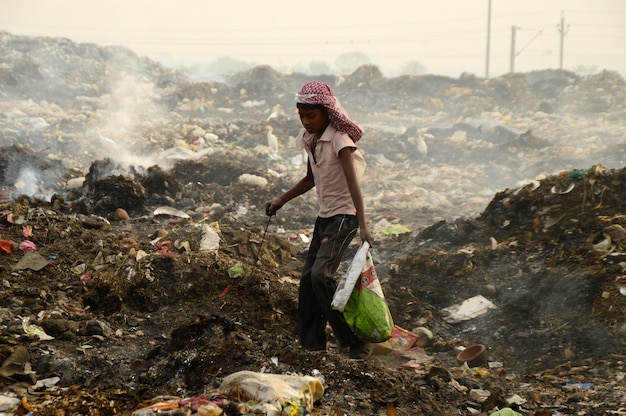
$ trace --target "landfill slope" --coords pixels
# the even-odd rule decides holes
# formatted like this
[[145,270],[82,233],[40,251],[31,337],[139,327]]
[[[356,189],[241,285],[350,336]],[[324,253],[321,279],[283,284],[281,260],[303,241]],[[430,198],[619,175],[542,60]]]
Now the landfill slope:
[[[193,414],[191,403],[219,396],[226,415],[244,414],[251,403],[218,390],[225,377],[243,371],[323,377],[324,392],[310,413],[329,415],[357,414],[444,415],[488,414],[508,406],[525,415],[604,414],[623,411],[626,340],[626,215],[625,127],[626,83],[618,74],[607,72],[583,76],[564,71],[540,71],[485,80],[466,74],[457,79],[431,75],[385,78],[375,66],[365,66],[344,77],[283,74],[264,66],[234,75],[224,82],[198,82],[123,49],[73,43],[65,39],[19,37],[0,31],[0,241],[0,271],[3,289],[0,295],[0,395],[14,414],[126,414],[166,398],[180,398],[179,413]],[[312,77],[329,83],[366,134],[359,144],[369,164],[362,182],[369,223],[377,238],[372,254],[395,324],[408,330],[423,326],[433,333],[433,343],[400,354],[381,344],[369,361],[353,361],[331,341],[327,352],[304,352],[297,343],[296,320],[298,281],[317,209],[313,194],[292,201],[268,221],[263,211],[264,202],[288,188],[305,173],[295,139],[301,127],[293,109],[293,92]],[[488,365],[475,368],[462,367],[455,358],[461,348],[478,342],[486,346]],[[474,316],[452,320],[447,310],[479,295],[494,305]],[[267,125],[279,139],[278,153],[267,148]],[[344,273],[359,244],[355,240],[339,270]]]

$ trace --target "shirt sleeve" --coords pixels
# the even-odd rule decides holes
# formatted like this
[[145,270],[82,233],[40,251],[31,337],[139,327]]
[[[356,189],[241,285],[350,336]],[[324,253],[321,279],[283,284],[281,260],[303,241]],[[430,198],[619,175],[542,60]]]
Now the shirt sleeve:
[[344,148],[349,147],[353,153],[357,149],[356,145],[348,135],[348,134],[337,131],[334,136],[332,140],[333,146],[333,151],[336,156],[339,157],[339,152]]

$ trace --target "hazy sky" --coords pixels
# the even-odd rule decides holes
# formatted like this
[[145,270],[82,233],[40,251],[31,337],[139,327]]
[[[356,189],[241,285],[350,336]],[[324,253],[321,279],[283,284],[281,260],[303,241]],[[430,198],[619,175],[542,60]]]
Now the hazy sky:
[[[77,42],[127,46],[138,54],[169,64],[175,62],[210,62],[221,56],[282,68],[306,67],[310,61],[326,61],[332,68],[340,54],[358,51],[363,53],[387,75],[392,75],[407,62],[418,61],[431,73],[456,76],[466,71],[484,77],[487,73],[487,29],[489,0],[387,0],[380,1],[316,0],[306,2],[290,0],[179,0],[175,1],[147,0],[0,0],[0,29],[19,35],[65,37]],[[512,26],[516,27],[515,70],[520,72],[560,67],[560,23],[564,16],[563,68],[574,70],[584,67],[615,70],[626,76],[626,0],[491,0],[491,39],[488,75],[497,76],[510,71],[512,43]]]

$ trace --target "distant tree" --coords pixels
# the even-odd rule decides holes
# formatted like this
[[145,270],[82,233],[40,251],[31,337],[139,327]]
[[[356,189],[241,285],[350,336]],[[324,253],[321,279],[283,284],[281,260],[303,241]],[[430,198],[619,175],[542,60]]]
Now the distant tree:
[[361,66],[370,64],[371,62],[369,57],[363,53],[358,51],[342,53],[336,60],[336,66],[338,67],[342,74],[348,74],[352,72],[357,68]]
[[401,74],[408,75],[419,75],[426,74],[427,70],[426,66],[418,61],[413,60],[405,63],[400,70]]

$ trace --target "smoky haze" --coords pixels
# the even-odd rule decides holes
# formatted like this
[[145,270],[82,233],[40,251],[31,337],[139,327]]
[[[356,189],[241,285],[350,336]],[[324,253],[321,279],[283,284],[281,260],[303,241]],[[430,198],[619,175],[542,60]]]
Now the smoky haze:
[[587,0],[532,0],[521,2],[498,0],[445,0],[436,2],[399,0],[386,1],[384,8],[379,1],[341,2],[321,0],[309,9],[303,10],[300,4],[284,0],[273,1],[269,4],[239,0],[216,5],[195,0],[185,0],[170,4],[141,1],[82,2],[74,0],[51,2],[1,0],[0,28],[20,35],[65,37],[73,41],[128,47],[141,56],[147,56],[170,66],[190,68],[202,79],[259,65],[269,65],[283,72],[298,71],[313,74],[331,73],[343,76],[362,64],[375,64],[388,76],[431,73],[456,77],[465,72],[481,76],[498,76],[513,70],[520,72],[558,68],[585,73],[608,69],[625,74],[626,58],[622,46],[626,40],[626,4],[620,0],[591,1]]
[[[613,169],[624,166],[624,112],[626,92],[623,77],[609,70],[583,76],[569,71],[548,70],[483,79],[467,73],[457,78],[432,75],[386,77],[376,65],[364,65],[343,76],[283,73],[267,65],[229,75],[223,82],[198,82],[190,75],[136,55],[124,48],[75,43],[66,39],[45,37],[30,38],[3,32],[3,96],[2,145],[33,148],[50,161],[61,163],[70,173],[60,173],[49,167],[12,157],[6,167],[2,185],[20,193],[46,197],[78,186],[94,161],[109,158],[114,162],[106,173],[116,175],[143,172],[153,164],[169,170],[176,161],[219,156],[225,152],[241,152],[241,158],[263,164],[265,177],[284,176],[294,181],[304,170],[294,139],[301,127],[294,111],[293,94],[306,81],[317,78],[330,84],[353,119],[366,130],[365,139],[359,143],[369,165],[364,185],[373,201],[405,201],[414,209],[431,211],[424,221],[480,212],[500,189],[514,188],[559,172],[586,169],[597,163]],[[270,125],[279,142],[278,152],[271,152],[266,139]]]
[[[304,5],[296,2],[221,2],[213,15],[207,2],[178,2],[166,22],[179,21],[183,28],[164,24],[154,4],[128,0],[125,10],[114,2],[23,2],[0,3],[0,27],[16,26],[0,36],[0,200],[41,197],[51,204],[8,204],[15,213],[0,226],[22,240],[30,230],[17,225],[29,214],[42,226],[31,238],[56,260],[39,274],[16,270],[2,282],[7,315],[4,335],[15,345],[24,344],[39,376],[63,374],[65,384],[114,390],[113,396],[80,396],[80,389],[65,390],[82,410],[95,397],[106,409],[126,401],[119,387],[134,379],[147,399],[156,385],[184,395],[182,380],[193,382],[199,393],[234,367],[268,368],[268,353],[280,352],[281,368],[300,370],[311,354],[293,346],[293,294],[302,255],[292,250],[307,238],[317,207],[314,191],[305,194],[268,219],[263,208],[265,201],[294,185],[306,172],[296,138],[301,129],[292,98],[305,81],[326,81],[365,134],[358,146],[368,164],[361,188],[382,263],[397,324],[410,328],[423,324],[448,346],[435,354],[455,366],[457,340],[487,343],[491,360],[503,361],[508,376],[483,378],[459,377],[459,382],[492,389],[494,396],[520,392],[520,381],[542,383],[533,399],[549,391],[557,394],[533,404],[559,411],[580,401],[579,414],[599,405],[598,390],[616,409],[624,359],[618,353],[626,328],[623,324],[624,265],[608,257],[616,246],[603,236],[603,223],[624,221],[624,173],[609,175],[606,170],[623,168],[626,162],[626,89],[620,32],[596,37],[597,59],[586,49],[569,50],[583,21],[597,29],[600,21],[574,20],[574,1],[564,4],[568,26],[565,67],[560,71],[554,53],[530,64],[533,47],[555,49],[555,39],[545,40],[560,16],[559,6],[550,13],[542,36],[520,30],[517,71],[509,74],[506,49],[511,27],[500,27],[504,0],[493,0],[494,16],[491,77],[484,77],[485,2],[397,2],[402,19],[389,20],[389,8],[376,7],[380,20],[364,20],[365,1],[356,8],[345,2],[305,4],[307,15],[277,13]],[[37,312],[55,311],[67,301],[87,314],[67,317],[66,332],[46,349],[20,331]],[[356,368],[331,357],[318,363],[329,384],[326,403],[382,403],[366,390],[344,396],[345,375]],[[488,293],[498,307],[482,318],[452,326],[440,319],[440,310],[479,293]],[[455,385],[409,371],[428,395],[446,406],[446,415],[467,408],[468,398]],[[197,337],[198,310],[210,316],[212,308],[230,324],[245,319],[234,338],[202,317],[203,335]],[[401,382],[386,394],[405,413],[423,402]],[[456,22],[459,30],[430,28],[451,42],[445,48],[436,38],[404,31],[433,23]],[[115,329],[115,337],[89,336],[72,325],[97,319]],[[589,20],[623,8],[621,2],[594,2]],[[242,280],[230,275],[229,265],[246,263],[256,270]],[[225,27],[234,21],[259,36],[255,44]],[[356,28],[398,30],[378,43]],[[594,381],[593,389],[571,391],[561,385],[570,380]],[[367,387],[390,376],[387,371],[354,378]],[[210,229],[219,246],[210,257],[200,252]],[[12,270],[18,257],[2,254],[1,270]],[[328,19],[319,38],[320,22],[309,19],[318,10]],[[132,221],[113,221],[118,208],[125,209]],[[74,214],[95,214],[112,220],[108,224]],[[436,361],[437,375],[451,377],[443,371],[449,363]],[[241,7],[226,20],[219,14],[235,5]],[[528,1],[521,17],[532,15],[535,1]],[[67,204],[55,208],[55,194],[65,195]],[[117,27],[101,24],[115,12]],[[225,339],[245,355],[222,348]],[[536,372],[558,362],[553,374]],[[447,17],[429,15],[443,5]],[[175,336],[194,332],[192,343]],[[466,7],[478,3],[479,18]],[[278,43],[271,25],[282,27]],[[510,378],[517,370],[531,377]],[[222,226],[221,237],[209,224]],[[124,317],[140,317],[132,326]],[[81,28],[80,35],[63,30]]]

